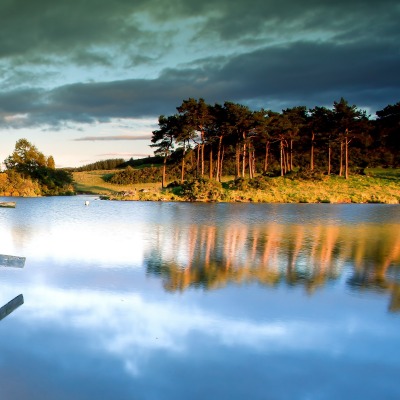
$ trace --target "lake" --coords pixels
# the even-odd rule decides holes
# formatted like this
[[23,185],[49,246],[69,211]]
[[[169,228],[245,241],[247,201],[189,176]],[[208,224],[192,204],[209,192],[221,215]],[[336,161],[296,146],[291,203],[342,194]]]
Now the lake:
[[50,400],[257,399],[400,399],[400,341],[400,205],[312,204],[223,204],[102,201],[90,196],[1,199],[17,201],[16,209],[0,208],[0,346],[0,398],[8,400]]

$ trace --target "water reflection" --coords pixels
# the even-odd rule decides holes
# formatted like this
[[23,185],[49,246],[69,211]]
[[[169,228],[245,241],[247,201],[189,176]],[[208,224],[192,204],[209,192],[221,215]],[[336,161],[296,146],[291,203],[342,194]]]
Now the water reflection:
[[346,267],[350,267],[351,275],[345,283],[353,290],[370,290],[389,293],[391,297],[389,310],[398,312],[400,301],[399,295],[400,239],[398,224],[322,225],[311,226],[307,225],[273,223],[261,226],[235,224],[224,226],[191,225],[187,227],[175,225],[172,230],[159,225],[155,237],[154,246],[146,257],[147,273],[159,276],[163,279],[165,289],[169,291],[183,291],[190,287],[201,287],[207,289],[215,289],[231,283],[242,283],[255,282],[269,286],[274,286],[284,283],[295,286],[303,286],[309,294],[333,280],[341,278]]

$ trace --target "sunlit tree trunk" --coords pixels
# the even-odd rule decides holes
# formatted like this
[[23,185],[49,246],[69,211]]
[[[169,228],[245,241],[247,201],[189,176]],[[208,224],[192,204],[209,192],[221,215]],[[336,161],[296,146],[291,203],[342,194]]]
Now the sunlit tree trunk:
[[197,146],[197,152],[196,169],[196,174],[198,178],[200,174],[200,156],[201,146],[199,143]]
[[213,179],[213,153],[212,146],[210,146],[209,161],[209,179]]
[[183,153],[182,157],[181,174],[181,183],[185,182],[184,181],[185,168],[185,164],[186,146],[186,142],[184,139],[183,144]]
[[311,143],[310,161],[310,169],[313,170],[314,170],[314,144],[315,136],[314,132],[312,132]]
[[290,139],[290,169],[288,170],[292,171],[293,169],[293,139]]
[[346,129],[345,146],[345,179],[348,179],[349,175],[348,158],[349,158],[348,153],[348,146],[350,141],[348,135],[348,129]]
[[167,152],[164,157],[163,163],[162,176],[162,188],[165,188],[166,186],[166,168],[167,156]]
[[243,145],[243,149],[242,164],[242,176],[244,179],[245,175],[245,171],[246,157],[246,144],[244,141]]
[[202,143],[201,146],[201,175],[203,178],[204,174],[204,143]]
[[264,168],[264,172],[267,172],[268,166],[269,153],[270,143],[269,141],[266,142],[265,151]]
[[216,179],[219,181],[221,181],[221,154],[222,140],[222,136],[219,137],[217,156],[216,174]]
[[344,145],[343,140],[341,140],[340,145],[340,163],[339,176],[342,176],[343,174],[343,149]]
[[328,146],[328,175],[332,174],[331,173],[331,143],[329,139]]
[[236,159],[236,179],[240,177],[240,145],[238,144],[236,144],[236,155],[235,153]]
[[221,181],[223,173],[223,164],[225,151],[225,147],[223,145],[222,148],[221,156],[220,167],[220,174],[219,181]]

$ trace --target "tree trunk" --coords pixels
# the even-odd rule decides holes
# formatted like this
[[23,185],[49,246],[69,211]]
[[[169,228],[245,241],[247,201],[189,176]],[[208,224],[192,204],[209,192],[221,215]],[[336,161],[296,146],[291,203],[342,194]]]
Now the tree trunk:
[[283,142],[281,139],[280,144],[280,162],[281,176],[285,175],[284,174],[283,163],[283,155],[284,157],[283,150]]
[[331,172],[331,143],[329,139],[328,146],[328,176],[330,176]]
[[162,188],[165,188],[166,186],[166,166],[167,156],[165,156],[163,161],[162,178]]
[[220,182],[222,177],[223,171],[223,162],[224,158],[225,148],[226,147],[222,146],[222,151],[220,165],[220,175],[219,180]]
[[264,168],[264,172],[267,172],[268,167],[268,163],[269,151],[270,143],[268,140],[266,143],[265,151]]
[[343,140],[341,140],[340,145],[340,163],[339,176],[342,176],[343,174],[343,146],[344,148],[343,144]]
[[213,155],[212,146],[210,147],[209,160],[209,178],[210,180],[213,179]]
[[235,179],[238,179],[240,176],[240,145],[238,144],[236,144],[236,175]]
[[345,147],[345,179],[348,179],[349,175],[348,170],[348,146],[349,142],[348,135],[348,131],[346,130]]
[[249,145],[248,154],[248,158],[249,174],[249,179],[252,179],[253,177],[253,168],[252,155],[252,151]]
[[196,178],[198,178],[200,174],[200,146],[202,145],[198,144],[197,147],[197,152],[196,169]]
[[216,174],[216,178],[220,183],[221,179],[221,154],[222,140],[222,136],[219,137],[218,148],[217,157]]
[[242,164],[242,176],[244,179],[245,175],[245,171],[246,157],[246,144],[244,141],[243,145],[243,149]]
[[184,140],[183,145],[183,153],[182,157],[181,174],[181,183],[185,182],[184,181],[185,167],[185,160],[186,148],[186,144]]
[[293,139],[290,139],[290,171],[293,171]]
[[202,143],[201,146],[201,177],[205,176],[204,175],[204,143]]
[[314,132],[312,132],[311,143],[310,163],[310,170],[313,171],[314,169],[314,144],[315,136]]

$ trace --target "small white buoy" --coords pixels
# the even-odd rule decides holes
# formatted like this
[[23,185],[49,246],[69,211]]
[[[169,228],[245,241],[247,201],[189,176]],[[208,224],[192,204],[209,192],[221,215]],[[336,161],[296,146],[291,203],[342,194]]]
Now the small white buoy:
[[89,201],[85,201],[85,206],[88,206],[89,205]]

